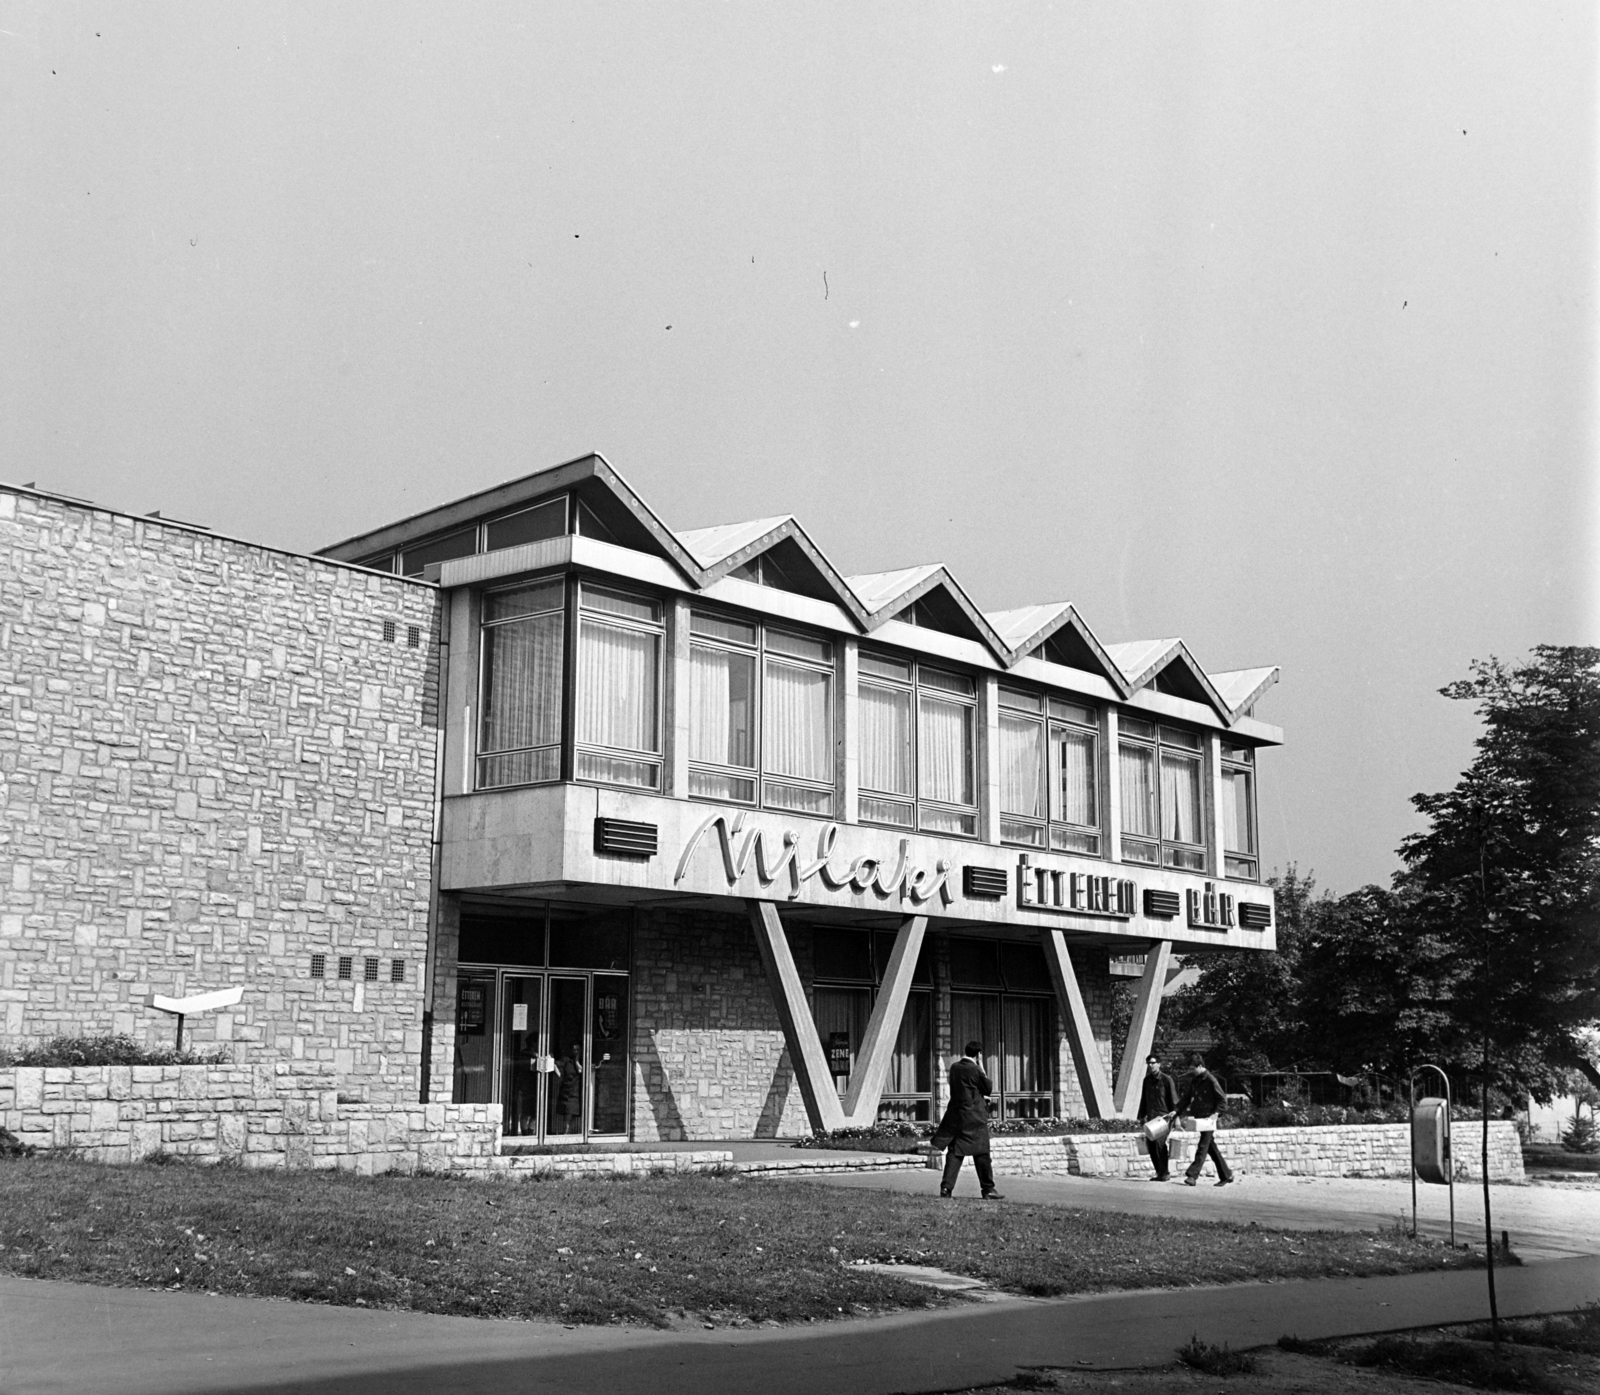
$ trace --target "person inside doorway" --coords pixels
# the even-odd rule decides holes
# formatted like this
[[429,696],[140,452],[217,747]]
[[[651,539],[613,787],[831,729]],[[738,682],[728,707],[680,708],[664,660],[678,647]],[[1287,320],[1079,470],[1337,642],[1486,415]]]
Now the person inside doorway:
[[568,1052],[553,1062],[551,1087],[554,1093],[551,1107],[551,1133],[568,1134],[582,1131],[583,1083],[581,1043],[569,1045]]

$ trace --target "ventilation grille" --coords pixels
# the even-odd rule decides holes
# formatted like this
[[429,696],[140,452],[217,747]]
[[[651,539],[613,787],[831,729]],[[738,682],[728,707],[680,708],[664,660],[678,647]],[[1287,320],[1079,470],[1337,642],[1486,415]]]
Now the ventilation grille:
[[310,977],[315,978],[324,978],[326,971],[326,956],[322,954],[313,954],[310,958]]
[[1009,878],[1007,870],[967,865],[963,867],[963,893],[967,898],[1002,899],[1008,894]]
[[594,825],[595,849],[596,853],[647,858],[654,856],[658,850],[658,830],[655,824],[601,817],[597,817]]
[[1143,894],[1144,915],[1148,917],[1172,919],[1179,915],[1181,908],[1181,897],[1176,891],[1148,889]]
[[390,981],[394,983],[402,983],[406,981],[406,967],[404,959],[394,959],[391,964]]
[[364,963],[364,982],[378,982],[380,961],[375,957],[366,957]]
[[1253,930],[1263,930],[1270,927],[1272,920],[1270,906],[1257,903],[1240,903],[1238,910],[1239,922],[1242,928]]
[[394,642],[396,635],[396,622],[392,620],[384,620],[382,623],[382,635],[385,642]]
[[353,976],[353,958],[349,956],[341,956],[338,960],[338,978],[342,980],[350,980]]
[[415,649],[420,646],[421,631],[419,627],[414,625],[407,628],[407,647]]

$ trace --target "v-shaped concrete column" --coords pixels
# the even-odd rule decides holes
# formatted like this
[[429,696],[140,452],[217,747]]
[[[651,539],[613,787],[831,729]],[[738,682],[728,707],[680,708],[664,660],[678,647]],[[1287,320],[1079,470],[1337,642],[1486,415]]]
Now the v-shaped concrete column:
[[834,1087],[832,1075],[775,905],[771,902],[751,900],[747,902],[759,950],[773,994],[789,1054],[812,1129],[832,1131],[845,1127],[845,1113]]
[[1115,1087],[1114,1104],[1119,1116],[1130,1117],[1137,1112],[1139,1083],[1145,1071],[1145,1061],[1152,1045],[1171,956],[1171,942],[1155,941],[1149,946]]
[[1057,929],[1040,932],[1063,1023],[1072,1051],[1084,1099],[1092,1117],[1099,1118],[1113,1117],[1114,1109],[1109,1078],[1095,1041],[1092,1027],[1071,960],[1064,934]]
[[927,923],[926,916],[912,916],[901,922],[886,971],[870,1016],[843,1107],[849,1127],[868,1127],[874,1123],[898,1037]]

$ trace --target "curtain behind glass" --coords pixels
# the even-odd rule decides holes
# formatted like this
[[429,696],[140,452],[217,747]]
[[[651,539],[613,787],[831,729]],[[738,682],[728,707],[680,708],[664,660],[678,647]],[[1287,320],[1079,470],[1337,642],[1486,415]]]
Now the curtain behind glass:
[[1155,754],[1152,749],[1141,746],[1121,745],[1119,753],[1123,831],[1138,836],[1156,838],[1159,831],[1156,810]]
[[861,728],[859,781],[861,788],[909,796],[912,792],[910,693],[902,690],[883,688],[863,682],[859,688],[858,712]]
[[585,618],[580,631],[580,692],[577,732],[579,742],[626,750],[656,752],[657,635],[616,627]]
[[[848,1039],[850,1069],[852,1073],[870,1014],[871,994],[869,989],[816,987],[813,992],[813,1015],[824,1052],[828,1053],[833,1033],[843,1033]],[[849,1074],[834,1076],[836,1087],[841,1097],[848,1090]]]
[[999,1030],[999,998],[989,995],[951,993],[952,1057],[960,1056],[967,1041],[975,1039],[981,1043],[986,1068],[993,1070],[1000,1047]]
[[1254,835],[1250,805],[1249,772],[1234,770],[1224,770],[1225,796],[1223,801],[1224,847],[1227,852],[1254,853]]
[[1044,1092],[1052,1089],[1053,1079],[1049,1005],[1048,1000],[1008,997],[1002,1000],[1004,1045],[1003,1090],[1007,1095]]
[[1169,840],[1194,844],[1200,842],[1200,807],[1199,762],[1163,753],[1162,759],[1162,803],[1164,822],[1163,836]]
[[690,760],[751,769],[755,765],[752,739],[754,656],[694,645],[691,649],[690,740]]
[[911,993],[908,998],[897,1040],[884,1093],[890,1095],[924,1094],[930,1092],[931,1022],[931,995],[924,993]]
[[972,708],[924,695],[919,700],[918,749],[919,793],[922,798],[950,804],[969,805],[973,803],[972,753]]
[[1087,826],[1098,825],[1095,759],[1096,738],[1092,733],[1057,730],[1054,738],[1060,761],[1059,807],[1054,811],[1054,817],[1065,822]]
[[1045,817],[1044,784],[1044,728],[1042,724],[1002,712],[1000,716],[1000,806],[1003,813],[1041,820]]
[[830,717],[831,675],[825,672],[800,667],[768,659],[765,669],[763,739],[766,774],[832,784],[834,775]]
[[484,631],[484,751],[503,751],[559,743],[561,732],[563,617],[560,612],[493,626]]

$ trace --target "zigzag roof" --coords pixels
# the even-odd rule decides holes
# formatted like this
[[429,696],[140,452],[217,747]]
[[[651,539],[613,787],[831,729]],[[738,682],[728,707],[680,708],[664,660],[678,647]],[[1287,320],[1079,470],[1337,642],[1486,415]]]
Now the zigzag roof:
[[1197,690],[1230,726],[1279,678],[1277,668],[1254,668],[1207,675],[1179,638],[1103,644],[1069,602],[1055,602],[984,614],[942,564],[928,564],[844,578],[791,514],[673,532],[600,454],[591,454],[385,525],[322,550],[318,555],[355,562],[415,546],[459,528],[514,511],[565,490],[579,497],[621,545],[666,559],[694,590],[705,590],[754,557],[783,546],[785,569],[796,563],[791,547],[803,554],[819,597],[830,599],[862,634],[876,632],[933,591],[962,615],[973,635],[1005,670],[1036,653],[1062,630],[1070,630],[1077,655],[1092,660],[1117,693],[1127,698],[1176,663],[1184,668],[1184,685]]

